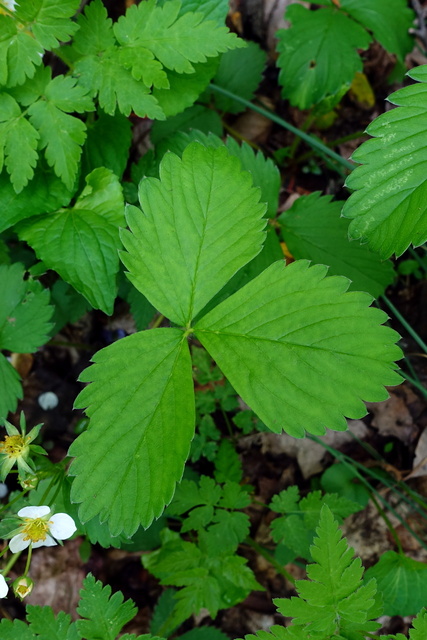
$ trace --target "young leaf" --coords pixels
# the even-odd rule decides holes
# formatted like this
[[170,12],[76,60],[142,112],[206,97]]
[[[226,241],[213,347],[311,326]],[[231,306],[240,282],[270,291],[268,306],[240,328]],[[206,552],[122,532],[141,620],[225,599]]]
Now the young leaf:
[[390,261],[382,261],[378,255],[372,252],[364,245],[348,241],[348,221],[340,217],[341,205],[339,201],[331,202],[331,196],[321,196],[319,192],[315,192],[310,195],[298,198],[290,209],[282,213],[279,219],[283,238],[293,256],[298,259],[303,258],[312,260],[315,264],[324,264],[330,267],[329,274],[345,276],[351,280],[349,290],[366,291],[376,298],[384,292],[385,288],[393,281],[394,271]]
[[372,632],[381,625],[370,621],[377,613],[374,599],[376,588],[374,579],[365,585],[362,584],[363,569],[360,559],[353,558],[353,549],[348,547],[346,539],[341,537],[341,533],[328,507],[324,506],[321,512],[316,540],[310,550],[315,563],[308,566],[307,573],[310,580],[300,580],[295,584],[299,596],[288,600],[280,599],[274,601],[282,615],[294,617],[293,625],[305,627],[314,640],[322,640],[326,637],[341,636],[350,637],[354,640],[363,640],[366,632]]
[[77,610],[78,614],[85,619],[79,619],[75,623],[80,634],[87,640],[97,640],[101,638],[104,640],[115,640],[118,633],[122,630],[123,626],[133,618],[136,612],[136,608],[131,600],[124,601],[122,592],[117,592],[111,595],[111,587],[108,585],[104,587],[100,581],[96,581],[93,575],[89,574],[83,582],[84,588],[80,591],[81,597]]
[[194,431],[194,400],[191,362],[187,343],[179,329],[157,329],[131,335],[98,352],[94,358],[95,364],[82,374],[81,380],[94,382],[81,392],[76,401],[78,407],[88,407],[87,412],[91,420],[88,430],[78,437],[71,446],[70,455],[76,456],[70,471],[78,477],[73,481],[72,497],[75,502],[82,502],[79,513],[83,522],[99,513],[101,521],[108,520],[111,533],[116,536],[122,531],[131,537],[140,524],[147,528],[154,518],[159,516],[173,495],[176,482],[180,481]]
[[[334,8],[322,8],[313,12],[297,4],[292,4],[287,8],[286,17],[292,24],[291,28],[280,30],[277,34],[279,39],[278,50],[280,54],[277,63],[280,69],[279,80],[283,88],[283,96],[290,100],[291,104],[305,110],[326,97],[335,95],[341,91],[343,86],[350,86],[356,72],[362,70],[362,62],[356,50],[368,48],[372,39],[363,27]],[[335,64],[339,58],[340,64]]]
[[274,263],[260,275],[201,319],[194,327],[195,335],[210,353],[238,393],[253,409],[271,430],[279,432],[283,429],[295,437],[303,437],[306,431],[323,435],[326,427],[341,431],[348,427],[343,415],[355,418],[365,415],[366,410],[361,398],[379,401],[388,397],[383,386],[397,384],[400,378],[394,371],[393,359],[401,357],[399,348],[394,344],[397,334],[389,328],[380,326],[387,318],[379,309],[369,308],[370,296],[359,292],[347,292],[348,280],[337,276],[325,278],[327,268],[319,265],[309,267],[307,261],[298,261],[286,267],[280,262]]
[[425,107],[425,99],[427,84],[427,64],[412,70],[407,74],[419,82],[402,89],[389,96],[389,101],[399,107],[386,112],[374,120],[367,130],[374,138],[363,143],[351,158],[361,163],[347,179],[346,185],[355,191],[344,205],[342,215],[352,219],[349,229],[350,237],[366,240],[370,247],[384,258],[389,258],[394,252],[399,257],[411,243],[418,247],[427,240],[427,182],[425,178],[425,164],[427,160],[427,149],[422,139],[427,126],[427,115]]
[[120,255],[129,272],[128,277],[159,311],[176,323],[185,326],[227,282],[240,268],[259,253],[264,235],[262,230],[266,223],[261,218],[266,207],[258,202],[260,193],[251,187],[251,180],[248,174],[240,171],[240,163],[223,148],[213,149],[194,143],[187,147],[181,160],[173,154],[166,155],[160,166],[160,180],[148,178],[141,182],[138,192],[143,212],[135,207],[128,207],[127,218],[131,231],[122,231],[122,240],[127,252]]
[[48,606],[43,607],[27,605],[27,620],[30,624],[29,628],[33,633],[37,634],[37,640],[80,640],[81,637],[77,630],[75,623],[71,623],[71,616],[61,610],[55,618],[53,610]]
[[382,593],[384,601],[384,614],[392,616],[397,615],[403,616],[416,614],[425,603],[427,598],[427,564],[416,561],[402,554],[392,551],[388,551],[383,554],[378,562],[367,570],[365,576],[366,581],[374,577],[377,581],[378,591]]
[[118,178],[109,169],[99,168],[92,172],[86,179],[87,184],[72,209],[63,209],[51,214],[30,219],[21,223],[18,234],[32,246],[41,260],[50,268],[55,270],[90,302],[93,307],[99,308],[108,314],[112,313],[114,301],[117,293],[115,278],[119,268],[119,263],[117,250],[121,246],[119,238],[118,227],[125,224],[123,196]]
[[[247,100],[252,100],[254,93],[257,89],[262,79],[262,74],[266,63],[267,55],[256,43],[249,41],[246,48],[229,51],[223,54],[214,81],[215,84]],[[222,111],[232,113],[238,113],[246,109],[242,104],[216,92],[214,96],[216,106]]]

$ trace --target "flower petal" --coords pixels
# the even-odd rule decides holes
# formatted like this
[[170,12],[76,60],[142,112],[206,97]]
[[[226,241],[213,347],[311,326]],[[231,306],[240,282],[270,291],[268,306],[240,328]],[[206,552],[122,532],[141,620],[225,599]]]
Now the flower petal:
[[73,519],[69,515],[65,513],[57,513],[52,516],[49,521],[49,529],[52,536],[59,540],[63,540],[68,538],[72,536],[77,529]]
[[4,577],[1,573],[0,576],[0,598],[5,598],[8,592],[8,586]]
[[38,541],[32,544],[33,549],[34,548],[38,548],[44,546],[49,547],[58,545],[57,544],[57,543],[50,535],[46,535],[46,539]]
[[10,540],[9,547],[12,553],[16,553],[25,549],[30,545],[30,540],[28,539],[23,539],[27,537],[22,533],[20,533],[16,535]]
[[23,508],[19,510],[17,516],[24,518],[31,518],[33,519],[40,518],[49,514],[51,510],[49,506],[29,506]]

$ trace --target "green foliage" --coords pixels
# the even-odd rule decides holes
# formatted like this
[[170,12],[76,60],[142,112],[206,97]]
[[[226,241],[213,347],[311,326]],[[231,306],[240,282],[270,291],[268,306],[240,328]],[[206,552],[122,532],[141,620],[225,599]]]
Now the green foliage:
[[427,226],[426,183],[423,168],[427,158],[426,146],[421,142],[427,124],[425,106],[427,74],[427,64],[412,70],[407,74],[418,82],[389,95],[389,101],[399,107],[383,114],[372,122],[366,130],[374,138],[363,143],[353,155],[355,161],[361,163],[348,178],[346,184],[354,192],[343,207],[343,215],[352,219],[349,229],[350,237],[362,239],[384,259],[394,254],[401,255],[411,243],[418,247],[427,240]]
[[[413,12],[408,9],[404,0],[382,0],[375,3],[375,8],[369,1],[341,0],[339,7],[330,0],[321,1],[315,4],[330,5],[313,12],[297,4],[288,7],[285,16],[292,24],[290,28],[281,30],[277,33],[279,57],[277,63],[281,71],[279,80],[283,88],[283,96],[289,99],[292,105],[306,109],[330,97],[337,95],[338,100],[349,87],[356,73],[362,70],[362,62],[357,50],[367,49],[372,39],[368,31],[372,31],[375,37],[388,51],[397,55],[401,62],[412,47],[411,39],[407,34],[414,18]],[[339,58],[340,64],[335,64]]]
[[393,280],[394,273],[391,261],[382,261],[379,256],[368,249],[366,245],[362,245],[348,240],[348,221],[340,217],[342,203],[336,201],[332,202],[330,196],[321,196],[320,192],[315,192],[308,196],[303,196],[297,199],[290,209],[282,213],[279,218],[282,236],[293,256],[297,259],[310,259],[316,264],[324,264],[329,266],[329,275],[343,275],[351,280],[350,290],[366,291],[375,297],[379,297]]
[[72,208],[60,210],[44,216],[38,216],[22,222],[18,229],[20,237],[31,245],[48,268],[55,269],[65,281],[70,284],[89,301],[94,308],[99,308],[111,315],[117,292],[116,276],[119,269],[118,249],[121,245],[119,237],[119,228],[125,224],[123,195],[118,178],[108,169],[98,168],[86,177],[86,186],[78,197]]
[[331,492],[335,492],[351,501],[359,504],[362,508],[366,507],[370,498],[370,493],[366,486],[361,482],[354,468],[348,464],[342,463],[336,463],[327,468],[322,475],[321,480],[321,485],[324,491]]
[[349,515],[358,511],[362,507],[346,498],[330,492],[322,495],[321,491],[312,491],[305,497],[300,499],[298,486],[292,486],[273,497],[270,507],[273,511],[285,515],[272,521],[271,526],[273,540],[277,543],[282,543],[292,550],[296,557],[300,557],[310,560],[311,556],[311,547],[321,511],[323,505],[327,505],[338,522]]
[[[0,264],[0,298],[2,302],[0,313],[0,348],[20,353],[33,352],[46,341],[51,325],[49,321],[52,315],[53,309],[49,304],[49,296],[48,291],[44,290],[38,281],[31,278],[24,280],[24,268],[18,262],[10,266]],[[19,375],[3,354],[0,353],[0,418],[5,418],[9,411],[15,411],[17,399],[22,397],[22,392]]]
[[378,562],[367,570],[365,576],[367,580],[373,578],[377,580],[378,590],[382,595],[384,602],[384,615],[398,615],[403,616],[416,614],[425,603],[427,596],[427,564],[413,560],[402,553],[397,553],[393,551],[387,551],[381,557]]

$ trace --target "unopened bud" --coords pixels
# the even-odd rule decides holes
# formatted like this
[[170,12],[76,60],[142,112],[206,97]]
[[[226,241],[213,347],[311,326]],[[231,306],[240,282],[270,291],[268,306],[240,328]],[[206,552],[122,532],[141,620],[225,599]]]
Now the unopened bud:
[[19,476],[19,482],[21,486],[24,490],[32,490],[36,488],[39,482],[39,477],[36,475],[29,475],[25,477]]
[[33,588],[34,584],[33,580],[28,576],[21,576],[13,582],[12,586],[15,596],[19,597],[22,600],[31,593]]

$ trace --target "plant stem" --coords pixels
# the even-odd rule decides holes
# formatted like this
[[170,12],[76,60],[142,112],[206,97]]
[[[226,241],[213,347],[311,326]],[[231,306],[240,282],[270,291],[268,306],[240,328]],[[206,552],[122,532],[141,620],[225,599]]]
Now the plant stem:
[[383,519],[397,547],[400,554],[403,554],[402,546],[399,538],[393,525],[381,506],[377,501],[373,495],[371,495],[371,499],[376,508]]
[[274,566],[277,571],[293,584],[295,584],[296,581],[290,573],[276,560],[272,554],[250,537],[249,536],[245,539],[245,543],[247,544]]
[[14,565],[19,558],[22,552],[23,551],[20,551],[12,555],[9,561],[6,565],[2,571],[3,575],[7,575],[8,573]]
[[350,171],[354,169],[355,165],[332,150],[316,138],[304,132],[276,115],[267,109],[254,104],[223,88],[211,83],[209,86],[210,89],[228,97],[255,111],[296,135],[309,144],[313,148],[328,156],[343,166]]
[[31,543],[28,549],[28,554],[25,568],[23,576],[27,576],[30,566],[32,554],[32,545]]
[[425,398],[427,398],[427,389],[420,383],[419,383],[414,379],[401,370],[400,369],[399,374],[403,377],[411,384],[420,391]]
[[427,345],[415,331],[407,321],[400,313],[387,297],[386,295],[382,295],[381,298],[386,304],[398,320],[404,326],[406,330],[413,338],[425,353],[427,354]]
[[159,314],[152,324],[151,328],[154,329],[159,327],[165,318],[165,316],[161,314]]

